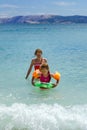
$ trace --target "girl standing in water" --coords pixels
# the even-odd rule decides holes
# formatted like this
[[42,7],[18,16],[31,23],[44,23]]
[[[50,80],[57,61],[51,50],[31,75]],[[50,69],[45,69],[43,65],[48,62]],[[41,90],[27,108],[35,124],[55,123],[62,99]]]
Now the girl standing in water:
[[36,58],[32,59],[31,63],[25,78],[27,79],[30,74],[31,71],[33,67],[33,65],[35,70],[39,69],[41,64],[47,63],[47,60],[46,59],[42,57],[42,53],[43,53],[41,49],[36,49],[34,55],[35,53]]

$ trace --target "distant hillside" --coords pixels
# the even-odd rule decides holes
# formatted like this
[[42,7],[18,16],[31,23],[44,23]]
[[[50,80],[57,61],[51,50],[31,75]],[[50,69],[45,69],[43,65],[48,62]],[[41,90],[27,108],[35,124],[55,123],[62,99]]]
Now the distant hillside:
[[30,15],[28,16],[17,16],[9,18],[0,18],[0,24],[15,24],[19,23],[19,24],[23,23],[34,24],[51,24],[66,23],[87,23],[87,16],[81,16],[77,15],[73,16],[66,16],[52,15]]

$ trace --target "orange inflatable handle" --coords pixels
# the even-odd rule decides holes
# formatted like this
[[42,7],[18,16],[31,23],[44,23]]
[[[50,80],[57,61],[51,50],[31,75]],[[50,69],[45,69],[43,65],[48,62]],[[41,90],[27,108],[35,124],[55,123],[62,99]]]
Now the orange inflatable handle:
[[33,77],[37,79],[38,78],[39,78],[40,71],[38,70],[40,69],[38,69],[34,71],[32,75]]
[[59,72],[57,72],[51,76],[53,77],[53,78],[57,80],[61,80],[60,79],[61,76]]

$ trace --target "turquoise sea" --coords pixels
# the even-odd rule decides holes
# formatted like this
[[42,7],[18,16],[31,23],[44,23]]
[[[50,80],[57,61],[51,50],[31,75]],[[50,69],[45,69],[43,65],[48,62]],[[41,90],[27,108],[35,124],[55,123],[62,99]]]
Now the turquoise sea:
[[[0,25],[0,130],[87,130],[87,24],[72,24],[66,25],[68,24],[48,25],[33,25],[24,24],[20,25]],[[31,83],[31,79],[32,73],[27,81],[25,78],[28,68],[32,58],[34,58],[34,52],[36,48],[41,48],[43,51],[43,57],[47,58],[50,67],[50,71],[53,73],[57,71],[61,72],[61,79],[59,84],[57,88],[46,90],[41,90],[32,86]]]

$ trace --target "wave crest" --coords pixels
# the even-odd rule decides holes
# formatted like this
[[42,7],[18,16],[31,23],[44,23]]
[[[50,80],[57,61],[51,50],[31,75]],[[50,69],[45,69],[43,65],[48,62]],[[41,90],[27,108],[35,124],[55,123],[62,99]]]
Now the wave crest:
[[37,105],[33,105],[17,104],[17,103],[10,106],[6,106],[4,105],[0,106],[0,129],[3,130],[87,130],[87,105],[83,105],[63,107],[63,106],[57,104],[51,105],[43,104]]

